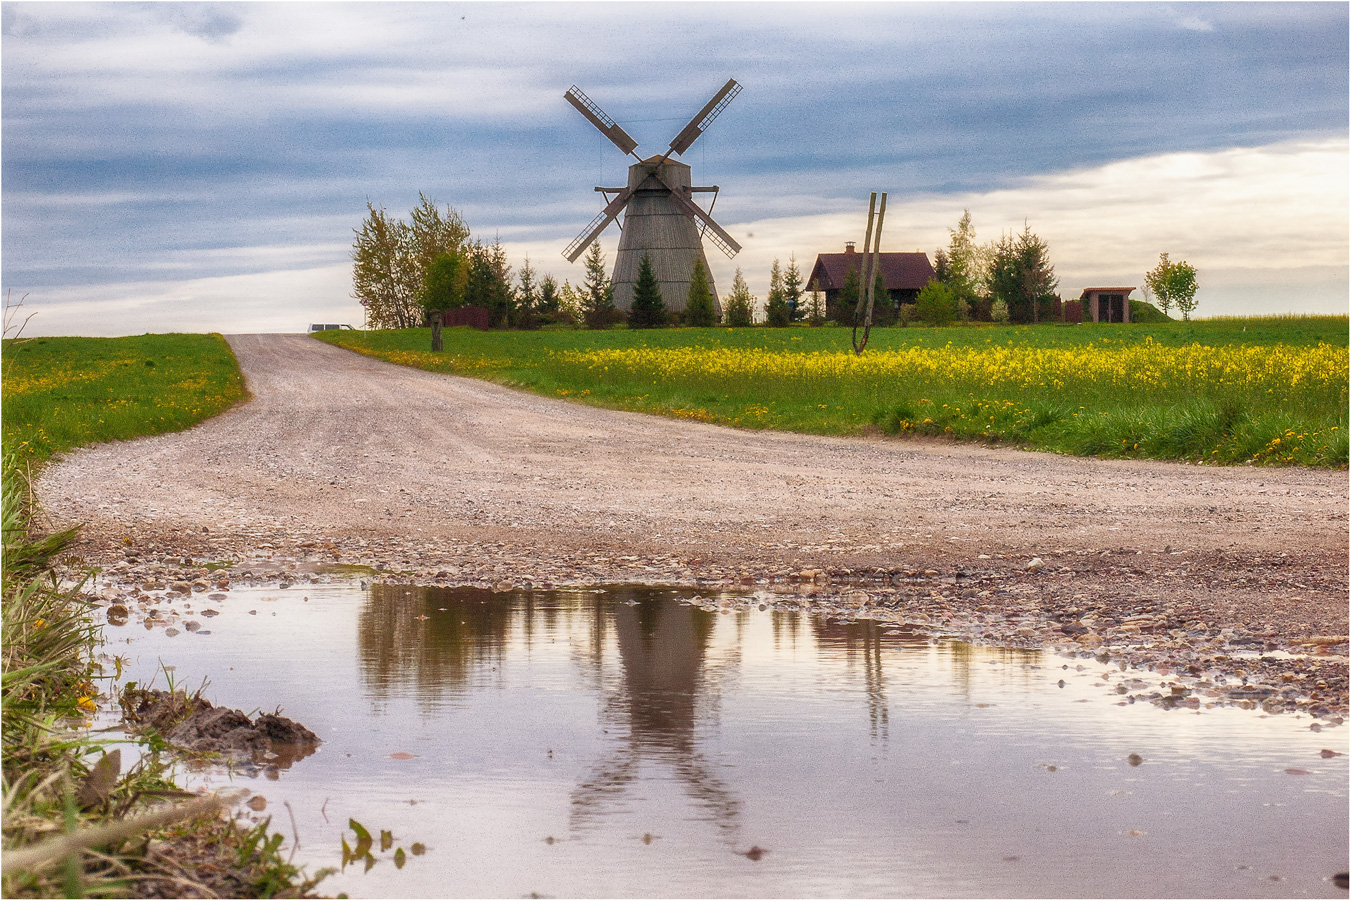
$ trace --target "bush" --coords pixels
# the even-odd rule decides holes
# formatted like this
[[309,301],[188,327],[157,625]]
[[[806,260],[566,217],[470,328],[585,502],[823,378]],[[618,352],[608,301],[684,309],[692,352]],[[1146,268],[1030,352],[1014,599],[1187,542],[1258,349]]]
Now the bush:
[[922,320],[934,326],[946,326],[957,320],[959,313],[956,297],[947,286],[933,279],[919,292],[915,306],[915,313]]

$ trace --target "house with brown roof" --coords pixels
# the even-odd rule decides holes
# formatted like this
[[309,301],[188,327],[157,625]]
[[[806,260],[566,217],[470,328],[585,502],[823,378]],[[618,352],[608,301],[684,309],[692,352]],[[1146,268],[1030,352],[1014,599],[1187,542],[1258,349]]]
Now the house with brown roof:
[[[934,276],[934,270],[925,252],[881,252],[878,257],[884,287],[893,307],[898,308],[899,303],[914,303],[918,293]],[[854,242],[847,242],[843,253],[823,253],[819,255],[805,283],[808,290],[823,291],[828,306],[832,307],[836,305],[850,269],[857,269],[860,283],[865,279],[865,254],[857,253]]]

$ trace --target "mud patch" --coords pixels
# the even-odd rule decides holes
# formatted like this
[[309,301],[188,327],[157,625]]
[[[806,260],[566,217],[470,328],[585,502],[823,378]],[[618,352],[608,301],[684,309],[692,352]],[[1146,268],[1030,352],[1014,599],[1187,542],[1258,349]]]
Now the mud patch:
[[262,767],[270,774],[314,753],[321,741],[312,731],[291,719],[275,714],[264,714],[252,719],[240,710],[216,706],[199,695],[148,689],[134,688],[123,692],[120,700],[127,729],[142,734],[157,733],[171,746],[198,758],[215,758],[244,769]]

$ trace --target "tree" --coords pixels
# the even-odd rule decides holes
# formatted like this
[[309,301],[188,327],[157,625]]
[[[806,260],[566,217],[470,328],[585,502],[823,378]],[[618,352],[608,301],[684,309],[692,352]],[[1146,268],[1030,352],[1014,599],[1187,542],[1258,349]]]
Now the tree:
[[444,311],[464,306],[467,281],[467,268],[464,260],[458,251],[446,251],[436,256],[428,266],[419,295],[420,304],[431,327],[431,350],[438,353],[443,350],[442,328]]
[[934,270],[934,277],[939,281],[945,284],[949,284],[950,278],[950,260],[947,252],[945,248],[939,248],[935,251],[933,264]]
[[810,290],[810,299],[806,309],[806,318],[811,327],[821,327],[826,321],[827,306],[820,290],[818,282],[812,282]]
[[433,260],[444,253],[460,253],[466,245],[470,232],[457,211],[447,205],[443,214],[432,199],[419,193],[419,204],[412,210],[409,223],[390,217],[383,208],[377,208],[368,200],[368,216],[357,231],[353,249],[353,296],[366,306],[370,326],[377,328],[411,328],[422,324],[425,312],[420,299],[425,277]]
[[795,259],[795,253],[790,256],[790,262],[783,279],[784,295],[790,309],[790,321],[801,321],[805,312],[801,303],[803,279]]
[[665,305],[660,293],[659,283],[655,275],[649,255],[645,252],[640,263],[632,303],[630,307],[628,321],[630,328],[649,328],[665,326],[667,320]]
[[490,274],[487,284],[487,307],[492,314],[494,326],[505,327],[511,323],[515,304],[515,289],[512,283],[512,267],[508,264],[505,250],[500,243],[499,238],[494,238],[493,244],[484,248]]
[[570,285],[569,281],[565,280],[558,292],[558,319],[572,326],[583,322],[589,302],[589,295],[583,290],[579,290]]
[[987,279],[985,254],[977,243],[970,212],[967,208],[963,213],[955,229],[949,229],[949,245],[945,253],[939,250],[937,257],[938,280],[947,285],[958,300],[958,309],[963,301],[967,309],[975,305],[986,288]]
[[741,270],[737,268],[735,274],[731,293],[725,305],[724,318],[726,325],[730,327],[745,327],[751,325],[753,320],[753,299]]
[[535,272],[527,254],[525,260],[518,274],[519,286],[515,294],[515,306],[512,317],[514,326],[524,329],[532,329],[538,326],[537,312],[539,289],[535,281]]
[[837,323],[850,326],[854,324],[854,318],[859,298],[861,294],[861,278],[857,265],[848,270],[843,286],[839,292],[833,309],[829,311],[829,318]]
[[1187,322],[1196,305],[1194,298],[1197,286],[1195,269],[1186,262],[1172,263],[1169,258],[1169,253],[1160,253],[1159,265],[1145,275],[1146,289],[1151,291],[1156,298],[1157,306],[1166,314],[1174,304]]
[[585,300],[584,317],[587,328],[598,329],[608,328],[612,324],[616,311],[613,301],[613,286],[607,274],[603,253],[597,240],[592,244],[585,258],[586,277],[583,285]]
[[356,238],[353,245],[353,296],[366,306],[370,328],[411,328],[420,324],[422,311],[417,303],[416,286],[406,260],[407,224],[389,216],[383,208],[377,208],[368,200],[368,215],[359,229],[355,229]]
[[958,319],[958,299],[950,287],[934,278],[929,281],[916,297],[915,314],[922,320],[934,326],[947,326]]
[[1025,303],[1032,310],[1032,321],[1038,324],[1041,308],[1055,301],[1055,288],[1059,285],[1052,266],[1049,262],[1047,243],[1032,232],[1024,221],[1024,232],[1017,238],[1016,247],[1020,269],[1022,296]]
[[419,204],[411,211],[407,234],[412,265],[417,274],[419,286],[421,279],[428,270],[431,262],[444,253],[459,253],[467,243],[470,233],[458,212],[448,206],[443,215],[433,200],[419,192]]
[[1184,260],[1174,265],[1170,276],[1172,297],[1183,316],[1183,321],[1188,321],[1197,304],[1195,296],[1198,287],[1195,269]]
[[1168,252],[1160,253],[1159,265],[1145,274],[1145,280],[1146,290],[1151,290],[1156,300],[1156,305],[1165,314],[1169,313],[1174,301],[1171,295],[1167,276],[1171,266]]
[[710,327],[716,323],[716,313],[706,271],[701,260],[695,262],[691,277],[685,312],[685,323],[691,327]]
[[559,289],[556,281],[552,275],[545,275],[539,286],[539,295],[536,305],[536,310],[541,317],[548,321],[554,321],[559,310]]
[[991,321],[998,324],[1007,324],[1009,321],[1009,312],[1007,302],[1001,298],[994,301],[991,308]]
[[1039,322],[1041,308],[1053,302],[1055,289],[1058,283],[1048,259],[1048,245],[1026,226],[1020,235],[1003,234],[997,242],[992,245],[987,273],[988,286],[994,302],[1002,301],[1007,307],[1010,320],[1016,323]]
[[779,262],[776,258],[772,265],[770,276],[770,287],[765,308],[766,324],[771,327],[785,327],[791,323],[792,308],[788,301],[782,272]]

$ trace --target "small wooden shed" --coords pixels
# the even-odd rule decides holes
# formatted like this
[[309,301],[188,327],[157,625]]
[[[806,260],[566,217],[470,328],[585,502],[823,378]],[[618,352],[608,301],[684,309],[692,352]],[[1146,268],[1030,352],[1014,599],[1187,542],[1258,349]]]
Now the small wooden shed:
[[1082,320],[1087,321],[1113,323],[1127,323],[1131,322],[1129,298],[1135,287],[1090,287],[1083,290],[1080,300],[1082,307]]

